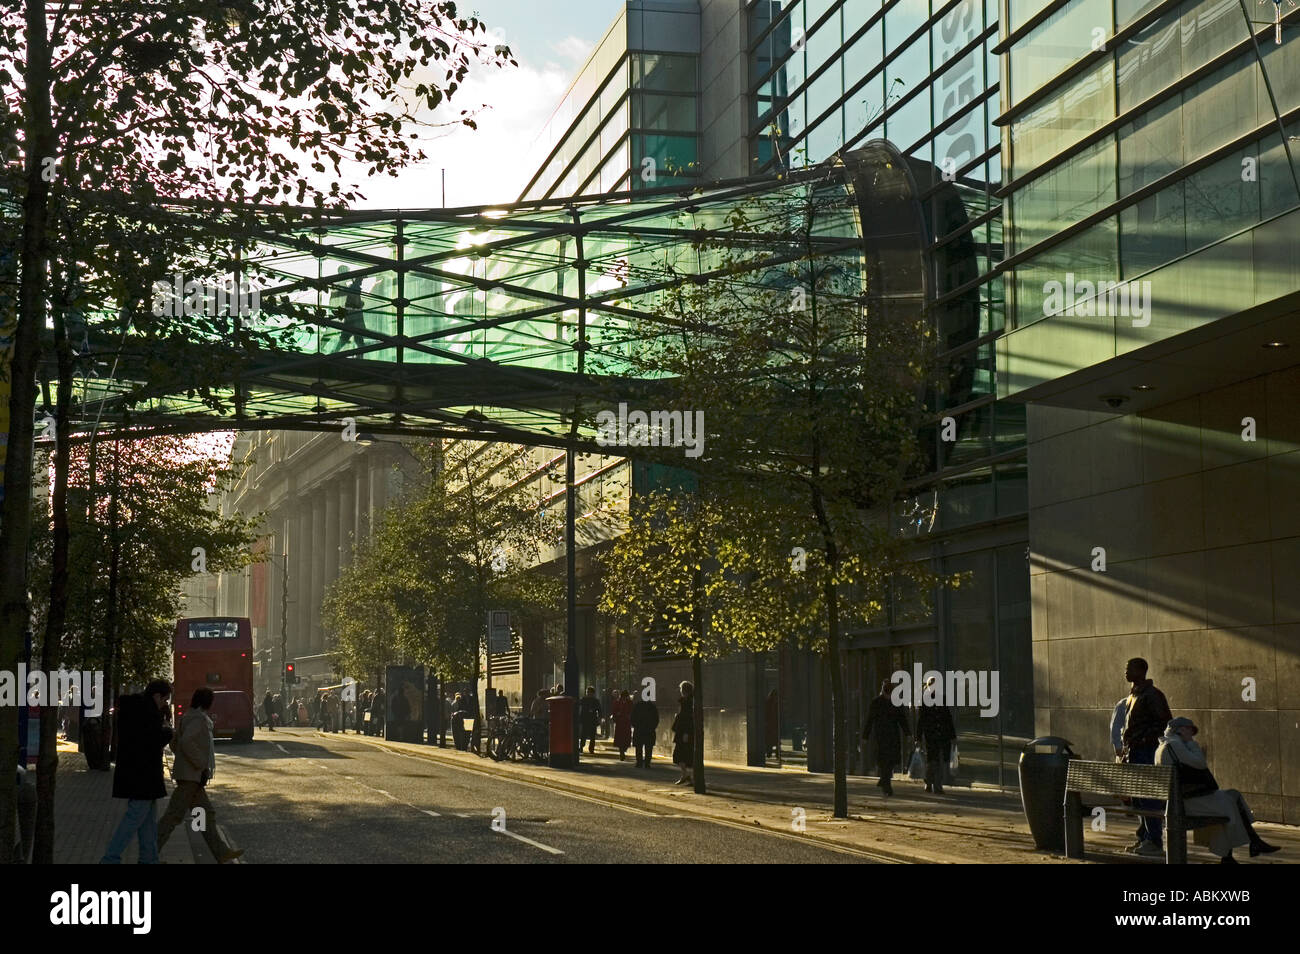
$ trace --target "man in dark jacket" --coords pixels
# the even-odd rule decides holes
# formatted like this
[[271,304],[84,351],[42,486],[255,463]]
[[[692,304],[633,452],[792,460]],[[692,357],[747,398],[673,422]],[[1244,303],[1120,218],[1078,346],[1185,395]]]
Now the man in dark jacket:
[[[925,791],[943,795],[943,774],[951,753],[952,742],[956,737],[955,727],[950,710],[942,704],[926,705],[924,692],[921,705],[918,711],[916,727],[916,738],[923,743],[926,759]],[[932,675],[926,683],[926,688],[930,689],[936,680]]]
[[879,779],[877,784],[886,795],[893,795],[892,774],[901,762],[902,754],[900,735],[909,737],[910,731],[903,707],[894,705],[891,698],[891,682],[887,680],[882,682],[880,694],[871,701],[862,739],[868,744],[868,763],[878,765]]
[[[1132,658],[1126,664],[1125,679],[1132,683],[1122,737],[1124,748],[1124,761],[1136,764],[1154,764],[1155,755],[1166,727],[1172,716],[1165,695],[1147,678],[1148,664],[1143,658]],[[1129,850],[1137,854],[1153,856],[1163,856],[1162,837],[1162,820],[1158,817],[1143,817],[1138,829],[1138,840]],[[1134,799],[1134,808],[1158,811],[1164,807],[1159,800]]]
[[656,733],[660,717],[657,707],[654,702],[641,697],[633,706],[630,717],[633,735],[632,741],[635,749],[637,767],[649,767],[656,738]]
[[580,752],[584,743],[588,743],[588,750],[590,754],[594,754],[594,742],[602,711],[601,706],[594,687],[588,687],[585,696],[578,701],[577,711],[579,727],[579,738],[578,747]]
[[262,704],[265,719],[268,730],[274,731],[275,701],[272,692],[268,689],[265,694]]
[[163,749],[171,739],[172,729],[163,719],[171,689],[166,681],[158,680],[148,684],[143,694],[120,697],[117,713],[118,749],[112,796],[127,799],[127,808],[101,860],[101,864],[120,864],[122,853],[133,838],[137,836],[139,844],[139,864],[158,864],[156,800],[167,796],[163,775]]

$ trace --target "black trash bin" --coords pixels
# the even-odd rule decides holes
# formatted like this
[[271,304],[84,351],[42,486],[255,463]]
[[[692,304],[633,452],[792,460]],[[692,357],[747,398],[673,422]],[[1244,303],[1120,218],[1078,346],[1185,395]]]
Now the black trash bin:
[[1071,750],[1068,740],[1058,737],[1039,737],[1026,744],[1019,761],[1019,778],[1022,806],[1037,848],[1061,853],[1065,852],[1064,803],[1068,761],[1076,756]]

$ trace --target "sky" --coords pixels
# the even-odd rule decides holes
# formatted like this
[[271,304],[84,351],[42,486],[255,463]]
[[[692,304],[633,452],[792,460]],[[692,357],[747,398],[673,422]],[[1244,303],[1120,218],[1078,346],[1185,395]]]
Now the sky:
[[357,182],[366,199],[352,205],[363,208],[424,208],[442,205],[441,171],[446,169],[446,202],[449,207],[515,201],[534,170],[527,160],[531,145],[595,45],[618,14],[623,0],[475,0],[457,5],[462,14],[474,13],[489,26],[489,45],[508,44],[519,66],[502,70],[489,67],[474,69],[451,101],[451,111],[477,109],[478,130],[458,126],[438,131],[422,145],[430,159],[401,171],[398,178],[382,177]]

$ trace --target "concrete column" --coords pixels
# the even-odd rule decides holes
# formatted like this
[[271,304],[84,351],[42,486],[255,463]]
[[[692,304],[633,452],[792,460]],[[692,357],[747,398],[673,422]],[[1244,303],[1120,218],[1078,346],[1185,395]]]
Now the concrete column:
[[290,567],[290,584],[293,602],[292,637],[291,656],[307,655],[311,644],[310,639],[311,596],[310,575],[313,527],[309,500],[299,498],[300,502],[295,513],[296,532],[292,547]]
[[338,486],[339,512],[339,539],[340,543],[339,566],[341,571],[351,563],[357,539],[356,534],[356,517],[355,510],[356,482],[350,468],[341,475]]
[[354,460],[354,513],[353,517],[357,546],[368,539],[370,530],[369,511],[369,463],[365,457],[359,457]]
[[312,527],[312,551],[310,555],[310,595],[308,607],[309,645],[313,654],[323,652],[323,641],[319,619],[325,579],[325,568],[324,549],[326,541],[325,520],[325,505],[322,493],[318,489],[310,495],[310,504]]
[[342,536],[340,529],[340,481],[331,481],[326,487],[324,493],[325,521],[325,542],[323,550],[324,570],[324,585],[326,589],[338,578],[340,565],[340,548]]
[[369,500],[370,525],[373,530],[388,502],[388,482],[391,463],[386,454],[373,452],[370,463]]

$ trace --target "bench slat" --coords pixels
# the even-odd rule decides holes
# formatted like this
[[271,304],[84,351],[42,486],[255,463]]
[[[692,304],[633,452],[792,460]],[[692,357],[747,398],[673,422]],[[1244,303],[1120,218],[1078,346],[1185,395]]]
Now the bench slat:
[[1173,775],[1172,767],[1168,766],[1121,763],[1096,762],[1073,759],[1068,764],[1066,791],[1136,798],[1146,798],[1164,800],[1168,798]]

